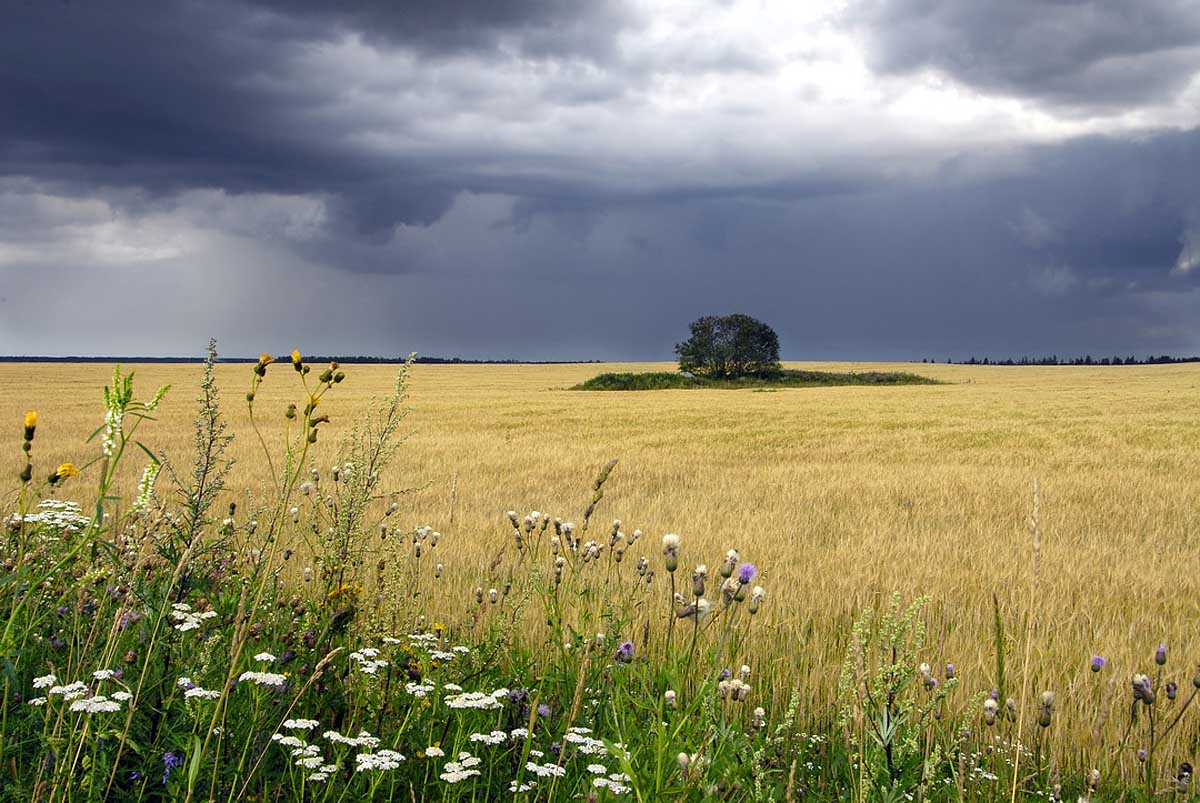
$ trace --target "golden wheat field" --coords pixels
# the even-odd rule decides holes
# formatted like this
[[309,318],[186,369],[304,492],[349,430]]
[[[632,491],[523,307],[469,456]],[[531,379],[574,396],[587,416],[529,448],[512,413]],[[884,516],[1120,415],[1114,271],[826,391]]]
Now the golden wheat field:
[[[944,385],[717,391],[578,392],[566,388],[604,370],[669,370],[664,364],[536,366],[416,366],[412,371],[408,439],[391,469],[394,488],[417,487],[398,515],[411,525],[431,524],[444,534],[445,558],[460,558],[448,592],[466,596],[510,532],[503,515],[508,508],[578,519],[588,500],[591,480],[604,461],[620,458],[596,519],[618,518],[649,536],[636,546],[652,552],[665,531],[682,534],[684,562],[717,563],[730,546],[758,565],[770,595],[755,646],[776,659],[762,664],[773,688],[800,687],[809,706],[829,706],[853,620],[861,609],[895,592],[931,597],[929,663],[955,662],[965,688],[985,693],[994,682],[993,594],[1005,611],[1010,669],[1018,677],[1028,649],[1028,692],[1056,688],[1066,714],[1053,737],[1066,749],[1087,751],[1102,732],[1110,736],[1124,725],[1092,710],[1097,683],[1111,699],[1123,700],[1131,673],[1150,669],[1155,646],[1167,643],[1177,669],[1200,660],[1200,538],[1196,537],[1200,504],[1200,366],[1068,367],[900,366],[948,382]],[[81,464],[100,447],[83,443],[100,422],[100,394],[112,367],[98,364],[0,364],[0,420],[9,422],[4,442],[15,490],[22,412],[36,409],[41,415],[35,457],[39,470],[69,459]],[[187,465],[199,365],[137,365],[139,398],[165,382],[173,385],[158,420],[140,429],[142,441]],[[263,457],[248,424],[244,398],[253,366],[239,363],[218,368],[224,410],[236,440],[232,499],[244,503],[262,489]],[[347,366],[347,380],[327,395],[320,408],[332,418],[312,462],[323,467],[334,459],[337,436],[394,381],[396,366]],[[255,407],[268,440],[282,438],[285,402],[303,399],[295,373],[285,366],[270,372]],[[1036,550],[1029,524],[1035,481],[1040,485],[1040,549]],[[1105,655],[1114,671],[1098,676],[1085,671],[1092,654]],[[895,365],[802,364],[835,370],[896,369]],[[141,460],[130,460],[124,493],[132,495]]]

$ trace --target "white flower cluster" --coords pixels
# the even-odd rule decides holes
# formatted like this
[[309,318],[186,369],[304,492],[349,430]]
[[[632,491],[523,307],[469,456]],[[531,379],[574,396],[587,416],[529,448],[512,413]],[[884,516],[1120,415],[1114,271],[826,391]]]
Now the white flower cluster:
[[267,652],[262,652],[254,655],[254,660],[262,662],[273,663],[277,660],[276,656]]
[[285,728],[297,730],[311,730],[316,728],[319,724],[318,720],[306,719],[289,719],[284,721],[283,726]]
[[628,785],[631,779],[624,773],[609,773],[608,768],[600,764],[592,764],[587,767],[588,772],[599,777],[592,778],[592,786],[598,789],[607,789],[615,795],[622,795],[632,790]]
[[407,693],[415,697],[422,698],[426,697],[428,693],[434,690],[435,686],[431,684],[422,684],[410,681],[405,684],[405,689]]
[[526,770],[537,775],[539,777],[552,777],[550,776],[562,777],[566,775],[566,769],[556,764],[547,763],[542,765],[531,761],[526,763]]
[[24,523],[42,525],[48,528],[67,533],[76,533],[85,529],[91,524],[91,519],[83,515],[81,507],[75,502],[52,499],[47,499],[38,504],[38,512],[25,515],[23,519]]
[[62,696],[65,701],[70,701],[84,696],[88,691],[87,685],[81,681],[77,681],[73,683],[65,685],[55,685],[49,688],[48,695],[57,695]]
[[159,461],[152,461],[147,464],[139,481],[137,495],[132,509],[139,512],[147,510],[152,504],[155,483],[161,467]]
[[103,453],[105,457],[112,457],[115,452],[117,439],[121,436],[123,429],[123,412],[114,401],[110,403],[105,415],[105,424],[103,438]]
[[482,743],[490,745],[498,745],[506,743],[510,736],[504,731],[497,730],[489,733],[474,733],[470,734],[469,739],[471,742]]
[[481,763],[480,759],[462,751],[458,756],[458,760],[446,763],[439,777],[448,783],[457,783],[472,777],[481,775],[480,771],[474,768]]
[[203,612],[194,612],[189,604],[183,603],[174,603],[172,607],[171,617],[176,623],[174,629],[184,632],[200,628],[205,620],[216,618],[218,613],[211,610]]
[[261,686],[277,687],[286,684],[286,678],[285,674],[266,672],[248,671],[241,674],[238,679],[239,683],[251,682]]
[[360,753],[356,755],[356,771],[360,772],[372,770],[390,770],[398,768],[401,762],[405,760],[404,756],[393,750],[384,749],[373,753]]
[[356,737],[347,737],[336,731],[330,730],[322,734],[325,739],[329,741],[355,747],[364,747],[373,750],[379,746],[380,740],[366,731],[360,731]]
[[454,709],[469,709],[490,710],[502,708],[500,700],[508,695],[508,689],[502,689],[490,694],[479,692],[466,692],[446,697],[444,701],[447,706]]
[[581,727],[571,727],[564,736],[564,741],[574,744],[579,753],[590,755],[607,755],[608,751],[603,742],[590,736],[590,729]]
[[95,695],[89,698],[79,699],[72,702],[69,708],[71,712],[80,712],[89,714],[104,713],[113,713],[119,711],[121,707],[119,702],[102,695]]
[[350,653],[349,658],[357,663],[361,672],[368,675],[376,675],[379,669],[384,668],[388,666],[388,661],[377,658],[379,654],[379,650],[374,648],[364,648],[361,650]]
[[299,737],[276,733],[271,736],[273,741],[284,747],[291,748],[290,755],[294,760],[294,765],[300,768],[313,771],[307,778],[311,781],[323,781],[338,769],[336,765],[326,764],[320,748],[316,745],[309,744]]

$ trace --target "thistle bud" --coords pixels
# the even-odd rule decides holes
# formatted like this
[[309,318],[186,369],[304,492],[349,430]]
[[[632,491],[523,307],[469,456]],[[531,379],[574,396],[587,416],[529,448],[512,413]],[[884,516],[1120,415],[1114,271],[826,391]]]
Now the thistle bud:
[[487,593],[488,598],[490,603],[494,604],[498,602],[499,596],[498,590],[494,588],[490,588]]
[[677,696],[675,690],[667,690],[664,694],[664,699],[666,704],[669,709],[674,710],[677,708]]
[[686,752],[680,752],[677,757],[677,761],[681,774],[686,776],[688,773],[691,760],[689,756]]
[[1010,696],[1006,701],[1005,705],[1007,718],[1011,722],[1016,722],[1018,717],[1018,709],[1016,700]]
[[443,564],[437,563],[435,566],[434,574],[435,578],[441,578],[443,571]]
[[703,564],[699,564],[696,568],[693,574],[693,595],[696,597],[703,597],[705,592],[705,580],[707,573],[707,567]]
[[482,604],[484,597],[484,592],[482,588],[477,586],[474,593],[478,604]]
[[760,586],[755,586],[751,594],[750,601],[748,609],[751,614],[756,614],[765,598],[766,594],[765,589]]
[[1041,698],[1038,724],[1044,728],[1048,727],[1051,723],[1055,700],[1055,694],[1051,691],[1044,691]]
[[668,534],[663,536],[662,543],[666,566],[668,572],[673,573],[677,570],[680,544],[680,537],[675,534]]
[[999,706],[996,700],[989,697],[984,701],[983,708],[983,713],[986,724],[990,726],[995,724]]
[[1167,660],[1167,648],[1165,644],[1160,644],[1155,653],[1155,663],[1160,666],[1166,665]]

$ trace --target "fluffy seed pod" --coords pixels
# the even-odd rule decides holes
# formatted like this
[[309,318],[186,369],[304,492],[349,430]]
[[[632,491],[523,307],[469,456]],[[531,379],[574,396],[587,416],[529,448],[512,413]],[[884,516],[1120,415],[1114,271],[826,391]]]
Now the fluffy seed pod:
[[997,701],[989,697],[984,701],[983,708],[983,715],[986,724],[990,726],[995,724],[999,707]]

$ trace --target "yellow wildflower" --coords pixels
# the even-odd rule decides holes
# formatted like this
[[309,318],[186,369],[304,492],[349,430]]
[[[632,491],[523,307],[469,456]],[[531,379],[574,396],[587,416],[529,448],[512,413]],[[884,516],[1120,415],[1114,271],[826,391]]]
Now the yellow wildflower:
[[275,358],[268,353],[265,352],[261,354],[260,353],[259,364],[265,366],[271,364],[275,362]]
[[65,462],[60,465],[56,471],[58,477],[63,479],[79,475],[79,470],[73,463]]
[[38,413],[35,411],[30,411],[25,414],[24,421],[24,428],[31,430],[36,428],[38,419]]
[[302,362],[302,358],[301,354],[299,350],[294,350],[291,354],[291,360],[294,366],[300,366]]

